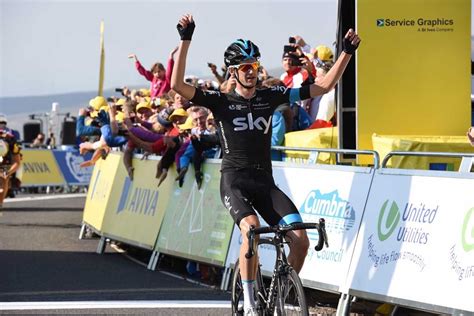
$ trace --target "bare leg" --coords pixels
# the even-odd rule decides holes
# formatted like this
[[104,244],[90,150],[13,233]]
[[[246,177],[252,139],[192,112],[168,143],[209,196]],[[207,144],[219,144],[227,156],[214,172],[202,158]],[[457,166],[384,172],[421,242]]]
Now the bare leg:
[[115,117],[116,117],[116,110],[115,106],[109,106],[109,110],[110,124],[111,130],[113,135],[117,135],[118,133],[118,123]]
[[4,177],[2,174],[0,177],[0,208],[2,207],[3,203],[4,200],[8,192],[9,188],[9,177]]
[[80,144],[79,149],[81,155],[84,155],[86,152],[91,151],[95,151],[96,149],[100,149],[106,147],[107,145],[102,136],[100,139],[100,140],[93,143],[89,142],[84,142]]
[[[259,227],[260,225],[257,215],[251,215],[242,219],[239,225],[241,231],[242,237],[242,245],[241,245],[239,258],[240,264],[240,272],[242,280],[256,280],[256,275],[258,260],[258,256],[256,255],[249,259],[244,256],[247,252],[249,247],[249,242],[247,236],[250,226]],[[257,252],[257,246],[256,248],[257,241],[257,237],[254,245],[255,252]]]
[[286,236],[286,240],[290,242],[289,245],[290,251],[288,257],[288,261],[295,271],[298,273],[300,272],[302,268],[308,251],[309,245],[309,240],[305,230],[297,230],[288,232]]
[[98,159],[99,160],[102,156],[102,151],[108,149],[104,149],[100,148],[96,150],[90,160],[86,161],[85,161],[82,163],[80,165],[81,168],[85,167],[94,166]]
[[132,149],[128,146],[125,147],[123,158],[123,162],[126,169],[129,177],[132,182],[133,180],[133,174],[134,170],[132,162],[133,158],[133,149]]

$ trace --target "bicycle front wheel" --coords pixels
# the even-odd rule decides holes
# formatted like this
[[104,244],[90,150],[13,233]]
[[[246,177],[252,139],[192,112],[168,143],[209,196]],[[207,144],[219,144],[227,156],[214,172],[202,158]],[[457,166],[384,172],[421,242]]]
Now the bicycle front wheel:
[[[243,303],[244,299],[243,294],[243,288],[240,273],[240,266],[238,259],[235,265],[232,280],[232,295],[231,299],[232,309],[232,315],[236,316],[244,314],[243,307]],[[258,293],[263,290],[262,279],[260,269],[258,266],[257,273],[257,278],[255,292],[254,291],[255,296],[255,300],[259,306],[259,297]]]
[[277,315],[286,316],[291,316],[295,315],[302,316],[309,316],[308,308],[302,283],[297,273],[291,267],[286,275],[281,275],[279,278],[279,285],[277,311]]

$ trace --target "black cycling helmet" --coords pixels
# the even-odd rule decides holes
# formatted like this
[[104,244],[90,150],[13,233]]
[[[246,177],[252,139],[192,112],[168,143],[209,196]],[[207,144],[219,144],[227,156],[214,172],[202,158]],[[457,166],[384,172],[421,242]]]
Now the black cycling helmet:
[[227,67],[236,65],[240,64],[246,60],[250,59],[254,59],[258,60],[260,58],[260,54],[259,49],[252,41],[248,40],[238,39],[231,44],[226,50],[224,54],[224,62]]

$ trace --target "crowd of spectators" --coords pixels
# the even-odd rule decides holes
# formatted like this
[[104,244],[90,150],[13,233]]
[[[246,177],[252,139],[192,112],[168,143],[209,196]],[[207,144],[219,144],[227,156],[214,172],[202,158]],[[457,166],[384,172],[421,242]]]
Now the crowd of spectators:
[[[151,153],[163,156],[157,165],[156,176],[159,185],[165,179],[172,164],[176,166],[177,174],[173,176],[181,187],[191,164],[194,164],[194,177],[199,188],[202,183],[203,175],[201,169],[202,162],[207,158],[220,158],[219,132],[212,114],[208,109],[192,103],[170,88],[170,83],[177,47],[169,53],[166,69],[162,63],[156,62],[148,70],[144,67],[136,55],[132,53],[128,57],[134,61],[134,65],[139,75],[151,83],[148,88],[131,89],[126,86],[115,90],[122,95],[109,97],[97,96],[90,100],[88,107],[80,109],[76,129],[77,136],[81,138],[80,150],[82,154],[93,151],[92,159],[82,163],[83,167],[92,165],[99,159],[108,154],[112,148],[118,148],[124,151],[123,162],[130,178],[133,180],[134,170],[132,159],[134,153],[140,151],[145,157]],[[298,87],[315,82],[333,66],[334,54],[330,48],[322,45],[312,49],[300,36],[293,36],[282,48],[282,75],[278,78],[270,76],[264,66],[260,64],[259,75],[259,86],[270,87],[282,84],[289,88]],[[335,125],[334,90],[323,97],[293,104],[281,104],[275,112],[272,119],[272,146],[282,145],[287,132],[331,126]],[[229,76],[224,66],[220,70],[214,63],[207,63],[214,80],[206,80],[192,76],[186,76],[186,83],[205,90],[214,90],[228,93],[236,87],[235,78]],[[273,160],[282,160],[277,151],[272,154]]]

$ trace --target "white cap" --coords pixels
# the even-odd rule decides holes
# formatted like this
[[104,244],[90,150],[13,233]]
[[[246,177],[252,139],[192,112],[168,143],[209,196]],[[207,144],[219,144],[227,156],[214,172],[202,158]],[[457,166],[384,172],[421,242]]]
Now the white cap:
[[6,125],[8,122],[6,115],[2,113],[0,113],[0,122],[4,122]]

